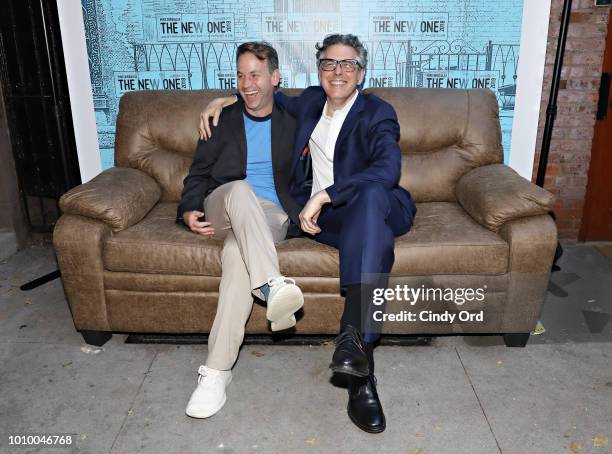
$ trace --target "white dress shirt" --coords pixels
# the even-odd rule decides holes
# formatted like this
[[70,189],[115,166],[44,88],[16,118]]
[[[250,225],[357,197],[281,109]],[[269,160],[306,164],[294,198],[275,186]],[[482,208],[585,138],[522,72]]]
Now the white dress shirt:
[[322,115],[313,132],[309,140],[309,147],[311,155],[313,176],[313,182],[311,196],[320,191],[334,184],[333,162],[335,147],[339,133],[346,118],[350,110],[357,98],[359,92],[356,90],[354,95],[344,107],[335,111],[331,116],[327,116],[328,104],[326,100]]

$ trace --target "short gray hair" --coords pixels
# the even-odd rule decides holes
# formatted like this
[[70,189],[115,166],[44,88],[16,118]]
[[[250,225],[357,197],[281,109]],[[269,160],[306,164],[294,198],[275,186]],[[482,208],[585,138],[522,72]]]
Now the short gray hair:
[[352,47],[357,52],[357,59],[364,69],[367,63],[367,51],[357,36],[350,34],[332,34],[326,36],[321,44],[317,43],[315,47],[317,51],[316,55],[317,63],[320,59],[323,52],[324,53],[327,48],[333,45],[340,44]]

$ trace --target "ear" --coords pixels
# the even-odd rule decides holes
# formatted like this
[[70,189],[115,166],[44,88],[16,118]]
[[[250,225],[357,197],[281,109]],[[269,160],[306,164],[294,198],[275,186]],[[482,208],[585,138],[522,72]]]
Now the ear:
[[277,69],[275,69],[272,74],[271,76],[272,78],[272,83],[274,86],[278,86],[280,82],[280,71]]
[[366,70],[364,69],[366,68],[361,68],[360,70],[359,68],[358,83],[357,85],[361,85],[363,83],[365,75]]

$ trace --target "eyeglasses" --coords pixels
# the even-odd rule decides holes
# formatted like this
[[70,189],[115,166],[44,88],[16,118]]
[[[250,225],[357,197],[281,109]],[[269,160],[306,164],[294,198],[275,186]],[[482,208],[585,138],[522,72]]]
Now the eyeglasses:
[[319,68],[324,71],[334,71],[339,64],[341,68],[344,72],[354,72],[358,68],[363,68],[360,62],[356,60],[352,59],[339,60],[331,59],[324,58],[319,60]]

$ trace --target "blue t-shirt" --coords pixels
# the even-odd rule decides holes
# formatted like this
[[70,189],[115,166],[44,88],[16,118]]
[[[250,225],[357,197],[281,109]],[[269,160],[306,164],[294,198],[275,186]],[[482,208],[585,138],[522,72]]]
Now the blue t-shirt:
[[243,111],[247,145],[247,158],[246,181],[249,182],[257,196],[274,202],[277,206],[281,207],[275,188],[272,164],[271,147],[271,114],[265,117],[254,117]]

